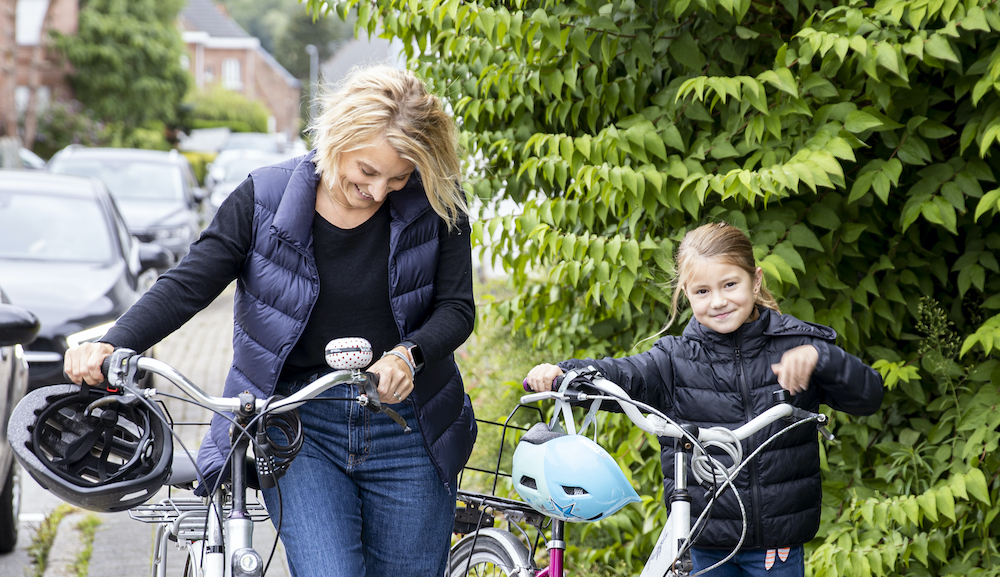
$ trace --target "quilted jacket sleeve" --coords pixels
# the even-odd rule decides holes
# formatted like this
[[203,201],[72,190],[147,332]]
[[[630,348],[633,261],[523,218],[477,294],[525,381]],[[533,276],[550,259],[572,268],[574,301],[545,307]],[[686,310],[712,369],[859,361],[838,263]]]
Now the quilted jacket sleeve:
[[819,352],[819,359],[811,380],[822,389],[823,397],[822,402],[837,410],[860,416],[870,415],[878,411],[881,406],[884,391],[881,375],[875,370],[868,366],[857,357],[848,353],[839,347],[825,342],[818,341],[813,343]]
[[[672,367],[671,357],[668,351],[672,337],[667,337],[658,341],[649,351],[632,356],[621,358],[607,357],[601,360],[589,359],[571,359],[557,364],[564,370],[594,366],[607,379],[619,385],[634,399],[656,407],[666,412],[671,409]],[[608,410],[617,410],[617,403],[606,403],[601,407]]]

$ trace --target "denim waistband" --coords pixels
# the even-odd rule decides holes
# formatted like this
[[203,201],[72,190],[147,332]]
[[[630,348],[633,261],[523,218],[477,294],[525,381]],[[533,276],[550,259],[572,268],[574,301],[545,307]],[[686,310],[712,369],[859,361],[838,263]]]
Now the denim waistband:
[[274,393],[286,396],[293,394],[331,371],[320,371],[312,374],[304,378],[291,380],[279,380],[276,385]]

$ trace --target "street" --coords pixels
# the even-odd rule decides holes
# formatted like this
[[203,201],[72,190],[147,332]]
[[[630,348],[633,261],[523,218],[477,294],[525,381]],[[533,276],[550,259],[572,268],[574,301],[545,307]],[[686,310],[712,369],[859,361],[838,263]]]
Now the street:
[[[208,307],[155,347],[154,356],[173,366],[209,394],[220,394],[232,358],[232,300],[234,287],[230,286]],[[89,577],[117,577],[149,574],[153,537],[155,526],[132,520],[124,513],[98,514],[102,522],[96,531],[89,573]],[[22,474],[21,528],[17,551],[0,557],[0,575],[13,577],[26,574],[30,564],[27,549],[40,523],[61,501],[43,489],[26,474]],[[192,404],[172,399],[165,399],[168,410],[177,423],[208,423],[207,411]],[[270,523],[255,524],[255,545],[266,561],[274,540]],[[176,427],[186,447],[193,451],[199,444],[208,426],[199,424]],[[167,574],[179,574],[184,561],[183,553],[171,544],[168,559],[170,568]],[[289,574],[280,548],[267,575],[279,577]],[[167,393],[180,393],[175,388],[159,379],[154,386]]]

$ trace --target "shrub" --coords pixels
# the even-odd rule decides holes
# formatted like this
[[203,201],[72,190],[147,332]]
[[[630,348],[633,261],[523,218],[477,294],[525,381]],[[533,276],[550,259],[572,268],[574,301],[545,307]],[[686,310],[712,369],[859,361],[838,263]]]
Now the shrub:
[[189,95],[186,103],[189,107],[188,120],[191,129],[226,127],[235,132],[267,132],[267,128],[269,113],[265,106],[259,102],[250,100],[238,93],[217,86],[208,90],[196,92]]

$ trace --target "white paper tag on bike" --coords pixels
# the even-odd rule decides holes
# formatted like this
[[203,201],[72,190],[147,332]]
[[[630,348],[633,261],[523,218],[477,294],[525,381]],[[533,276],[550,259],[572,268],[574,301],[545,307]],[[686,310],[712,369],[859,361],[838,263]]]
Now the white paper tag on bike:
[[330,340],[325,349],[325,358],[327,363],[331,368],[339,370],[362,368],[368,367],[371,363],[373,358],[372,346],[366,339],[358,337],[347,337]]

